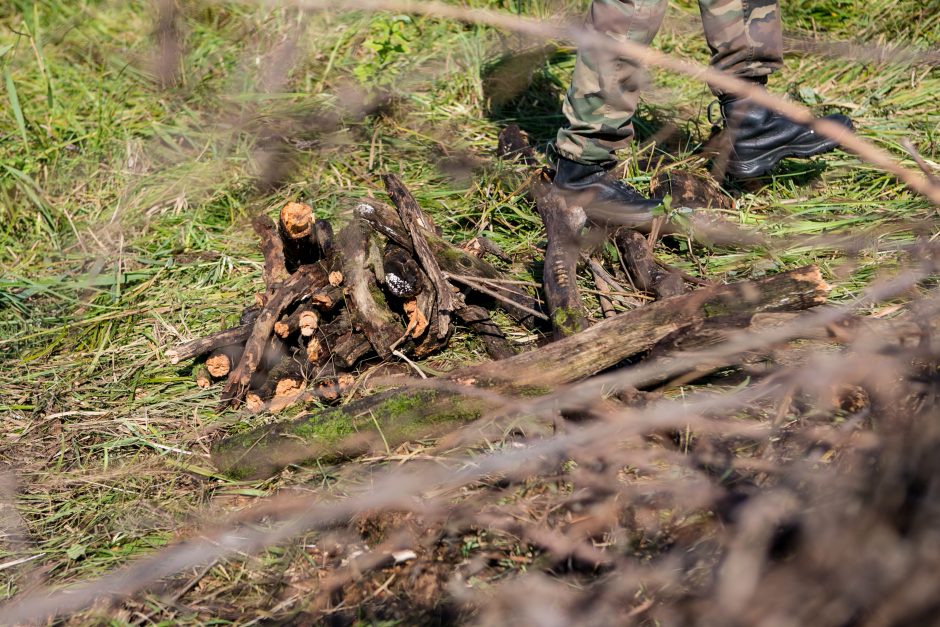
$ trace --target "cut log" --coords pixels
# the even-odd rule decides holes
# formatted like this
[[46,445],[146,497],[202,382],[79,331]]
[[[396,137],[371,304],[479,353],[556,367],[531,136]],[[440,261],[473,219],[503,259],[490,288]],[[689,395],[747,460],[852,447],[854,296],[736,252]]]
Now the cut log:
[[392,356],[392,346],[396,344],[404,334],[404,328],[389,308],[372,272],[367,266],[368,238],[359,221],[355,220],[342,229],[338,236],[338,251],[342,258],[344,275],[347,288],[347,305],[377,354],[384,360]]
[[630,356],[650,348],[665,337],[681,328],[709,318],[775,311],[799,311],[823,304],[830,289],[814,265],[760,279],[710,287],[661,301],[609,318],[580,333],[478,370],[466,369],[452,376],[459,378],[474,378],[497,385],[530,386],[553,386],[578,380],[614,366]]
[[206,367],[212,377],[217,378],[221,378],[227,376],[231,370],[241,357],[244,347],[240,345],[231,345],[219,348],[213,351],[206,360]]
[[287,279],[289,275],[286,264],[282,240],[272,220],[266,215],[258,215],[252,221],[253,228],[261,240],[261,248],[264,258],[263,278],[268,292],[273,291],[277,284]]
[[300,305],[294,312],[287,316],[285,316],[275,324],[274,329],[275,334],[280,338],[285,339],[299,332],[302,337],[309,337],[313,335],[318,325],[319,317],[317,313],[311,305]]
[[[452,380],[513,390],[547,389],[584,378],[613,366],[636,353],[647,350],[676,330],[705,319],[773,311],[796,311],[824,304],[829,289],[816,267],[807,267],[758,280],[707,288],[616,315],[578,334],[499,362],[461,369],[447,377]],[[289,464],[318,458],[331,459],[368,450],[370,441],[393,447],[405,441],[439,435],[460,423],[475,419],[492,406],[478,397],[460,396],[449,392],[406,389],[393,389],[330,411],[305,416],[293,422],[264,427],[222,440],[212,454],[219,469],[238,477],[263,477]],[[371,423],[378,420],[382,435]]]
[[661,267],[653,257],[647,238],[635,230],[621,227],[616,233],[614,238],[621,255],[625,269],[636,287],[641,290],[655,296],[660,299],[679,295],[685,293],[685,286],[682,277]]
[[513,356],[517,354],[499,327],[490,319],[489,312],[481,306],[464,306],[455,311],[456,316],[483,340],[488,354],[493,360],[502,360]]
[[317,289],[312,295],[310,299],[311,305],[321,312],[331,312],[344,302],[344,290],[340,287],[331,285]]
[[387,193],[399,211],[401,221],[410,235],[414,252],[433,288],[436,296],[436,310],[429,319],[439,340],[447,338],[450,333],[450,317],[455,307],[454,297],[428,242],[425,233],[433,232],[433,224],[428,220],[415,199],[395,174],[386,174],[382,176]]
[[[425,231],[424,235],[441,269],[451,275],[464,275],[480,279],[488,279],[499,280],[505,278],[498,270],[487,262],[472,255],[432,233]],[[414,250],[410,236],[402,224],[397,212],[391,207],[378,201],[369,199],[359,203],[354,212],[367,223],[378,233],[393,241],[413,254]],[[505,293],[506,298],[497,304],[513,319],[529,328],[539,327],[537,317],[532,315],[531,311],[542,311],[537,298],[515,291]]]
[[251,335],[253,324],[246,324],[217,332],[205,337],[181,344],[167,351],[166,354],[172,364],[197,358],[223,347],[233,345],[243,345]]
[[228,381],[222,395],[220,410],[240,402],[248,388],[251,378],[259,364],[272,336],[274,325],[283,310],[304,295],[325,284],[327,279],[323,270],[315,265],[301,266],[298,271],[277,288],[270,298],[253,326],[251,335],[245,345],[245,350],[237,367],[230,373]]
[[299,266],[316,262],[320,257],[315,226],[314,211],[310,206],[303,203],[292,202],[286,204],[280,211],[278,229],[283,243],[286,267],[289,272],[293,272]]
[[579,233],[584,223],[584,213],[568,207],[561,196],[552,192],[551,185],[544,173],[531,185],[538,212],[546,228],[547,242],[544,262],[543,281],[545,296],[556,339],[563,338],[588,328],[590,324],[588,315],[579,293],[577,283],[577,267],[580,256],[580,240]]

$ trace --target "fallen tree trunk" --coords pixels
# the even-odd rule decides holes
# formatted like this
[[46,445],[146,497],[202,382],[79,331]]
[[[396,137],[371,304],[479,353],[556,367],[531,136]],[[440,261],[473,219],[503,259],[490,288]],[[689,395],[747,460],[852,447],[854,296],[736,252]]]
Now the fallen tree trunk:
[[200,357],[222,347],[244,344],[251,334],[254,323],[253,319],[250,323],[224,330],[177,346],[167,351],[166,354],[172,364]]
[[626,228],[620,228],[614,237],[624,263],[625,268],[634,284],[639,289],[653,295],[660,299],[681,295],[686,290],[681,276],[676,273],[661,268],[654,258],[646,237],[634,230]]
[[[493,363],[462,369],[447,376],[451,380],[510,391],[548,389],[591,376],[651,347],[681,328],[707,319],[773,311],[796,311],[824,304],[829,288],[816,267],[807,267],[758,280],[712,287],[662,301],[614,316],[581,332],[541,348]],[[219,469],[243,478],[268,475],[287,464],[322,457],[340,457],[368,449],[368,442],[379,442],[391,448],[409,440],[436,436],[458,423],[478,418],[493,407],[480,399],[449,392],[400,388],[357,401],[343,407],[303,417],[291,422],[267,426],[223,440],[214,451],[213,458]],[[355,433],[358,437],[345,441]]]

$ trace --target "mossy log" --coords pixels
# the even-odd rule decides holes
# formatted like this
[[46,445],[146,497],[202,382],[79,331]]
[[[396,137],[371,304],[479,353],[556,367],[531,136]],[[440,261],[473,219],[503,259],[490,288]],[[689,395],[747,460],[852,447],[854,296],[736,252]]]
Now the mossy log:
[[315,460],[326,463],[361,454],[377,448],[394,447],[404,442],[441,436],[459,424],[478,419],[486,407],[481,401],[430,390],[405,390],[395,389],[368,397],[343,406],[305,415],[292,421],[242,433],[225,439],[213,450],[213,460],[216,466],[232,477],[243,479],[269,476],[288,465]]
[[[824,304],[829,289],[816,267],[807,267],[758,280],[706,288],[617,315],[586,330],[536,350],[498,361],[462,369],[449,375],[448,379],[506,390],[549,388],[589,377],[651,347],[679,329],[707,319],[773,311],[796,311]],[[489,408],[485,401],[448,392],[399,388],[359,400],[346,406],[307,416],[295,421],[260,428],[221,441],[212,457],[222,471],[241,477],[263,477],[289,464],[314,459],[334,459],[368,450],[370,442],[394,447],[407,440],[434,437],[464,421],[476,419]]]

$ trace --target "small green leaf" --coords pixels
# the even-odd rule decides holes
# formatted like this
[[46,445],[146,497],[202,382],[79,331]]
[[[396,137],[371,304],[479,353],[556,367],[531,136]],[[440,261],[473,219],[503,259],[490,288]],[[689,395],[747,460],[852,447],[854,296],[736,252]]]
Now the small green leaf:
[[76,543],[68,548],[66,552],[67,557],[72,560],[76,560],[84,556],[86,552],[86,546],[82,544]]
[[28,150],[28,139],[25,120],[23,113],[21,109],[15,85],[9,69],[6,66],[3,71],[6,85],[7,93],[17,125],[24,143]]

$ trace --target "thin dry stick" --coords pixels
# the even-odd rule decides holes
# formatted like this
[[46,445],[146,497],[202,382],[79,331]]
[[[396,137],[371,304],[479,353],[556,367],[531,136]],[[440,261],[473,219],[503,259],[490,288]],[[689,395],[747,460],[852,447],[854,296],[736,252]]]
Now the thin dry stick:
[[882,170],[892,174],[913,190],[924,195],[936,205],[940,205],[940,185],[931,181],[919,171],[904,166],[888,152],[877,147],[836,122],[816,118],[809,108],[777,96],[754,84],[719,70],[674,58],[670,55],[629,40],[618,41],[608,37],[598,37],[597,33],[582,27],[553,23],[485,9],[469,9],[433,0],[324,0],[293,0],[294,5],[306,10],[333,11],[339,9],[407,13],[485,25],[542,39],[568,40],[581,47],[589,45],[595,48],[600,48],[644,65],[662,68],[700,80],[721,91],[749,98],[757,104],[768,108],[809,127]]
[[484,286],[477,282],[466,277],[444,273],[445,278],[459,282],[464,284],[475,290],[488,295],[498,300],[512,305],[516,308],[542,320],[550,320],[546,315],[520,304],[501,294]]

